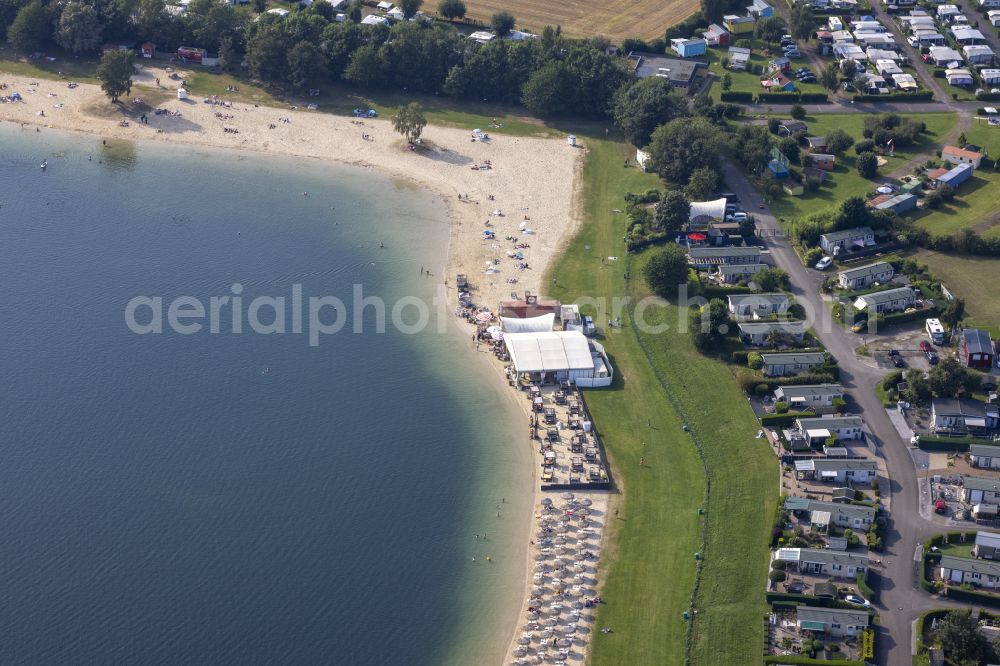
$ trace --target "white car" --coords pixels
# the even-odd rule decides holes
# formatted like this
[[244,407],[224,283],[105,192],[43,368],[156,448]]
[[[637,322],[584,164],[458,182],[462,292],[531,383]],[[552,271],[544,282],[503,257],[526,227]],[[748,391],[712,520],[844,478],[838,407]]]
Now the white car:
[[829,267],[832,263],[833,259],[828,256],[823,256],[815,265],[815,269],[820,270],[824,270]]
[[862,606],[866,608],[871,608],[871,603],[867,600],[861,597],[854,595],[846,595],[844,600],[849,603]]

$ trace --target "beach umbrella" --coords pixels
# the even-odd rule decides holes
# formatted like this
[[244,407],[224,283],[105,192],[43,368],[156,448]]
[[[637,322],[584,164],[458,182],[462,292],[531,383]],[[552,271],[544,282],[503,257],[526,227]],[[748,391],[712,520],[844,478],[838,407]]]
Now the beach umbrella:
[[524,635],[523,635],[517,639],[517,642],[521,645],[528,645],[531,641],[530,636]]
[[488,311],[479,312],[475,317],[476,320],[482,322],[490,322],[493,318],[493,314]]
[[523,647],[519,647],[513,651],[513,655],[520,658],[527,656],[527,649]]
[[527,221],[522,221],[519,225],[519,229],[523,229],[522,230],[527,226]]
[[541,501],[541,504],[545,506],[549,506],[552,504],[552,500],[548,497],[544,497]]
[[547,639],[551,638],[555,634],[550,630],[547,629],[541,632],[541,636],[543,639]]
[[575,495],[574,494],[569,492],[564,492],[561,497],[568,500],[574,499]]
[[588,498],[583,498],[580,502],[583,506],[588,507],[592,505],[592,500]]
[[570,647],[572,644],[572,640],[567,638],[564,638],[558,641],[558,645],[562,647]]

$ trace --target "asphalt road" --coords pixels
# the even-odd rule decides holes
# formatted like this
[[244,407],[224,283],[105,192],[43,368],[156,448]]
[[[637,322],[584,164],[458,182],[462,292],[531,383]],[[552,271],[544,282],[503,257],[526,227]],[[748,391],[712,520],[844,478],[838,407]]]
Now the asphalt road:
[[[915,559],[918,544],[941,529],[919,515],[920,491],[908,443],[903,441],[874,392],[874,385],[886,374],[857,360],[854,349],[861,344],[859,337],[835,322],[818,291],[824,276],[819,271],[804,267],[774,217],[766,208],[762,209],[763,200],[736,166],[725,164],[723,172],[730,191],[738,195],[744,207],[755,215],[758,231],[771,253],[774,264],[789,273],[792,285],[792,292],[812,320],[811,326],[824,346],[839,362],[842,383],[852,399],[854,411],[862,415],[885,461],[890,478],[891,508],[883,553],[874,555],[882,560],[883,566],[875,569],[881,593],[877,607],[881,616],[877,644],[877,663],[886,666],[910,666],[912,622],[918,614],[930,608],[957,605],[948,601],[933,598],[921,589],[917,582],[918,567]],[[888,493],[882,488],[883,498]]]

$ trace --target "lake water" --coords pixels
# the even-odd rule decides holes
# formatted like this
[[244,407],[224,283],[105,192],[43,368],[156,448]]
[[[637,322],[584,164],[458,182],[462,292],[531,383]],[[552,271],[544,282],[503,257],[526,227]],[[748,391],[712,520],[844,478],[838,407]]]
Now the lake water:
[[[289,321],[293,285],[301,285],[303,297],[336,296],[351,309],[354,285],[392,305],[407,295],[430,301],[444,265],[448,234],[444,205],[432,195],[367,171],[319,162],[167,145],[134,145],[0,124],[0,320],[3,379],[0,409],[0,663],[393,664],[488,663],[504,650],[516,612],[530,499],[524,425],[508,394],[464,335],[435,333],[438,315],[431,311],[428,332],[375,331],[374,310],[362,317],[367,333],[353,334],[354,322],[310,347],[308,333],[264,334],[234,331],[225,308],[217,334],[172,332],[166,308],[181,295],[208,305],[212,296],[233,296],[241,284],[244,309],[257,296],[286,297]],[[126,325],[126,305],[137,296],[163,298],[163,333],[136,334]],[[151,309],[138,307],[136,320],[151,322]],[[270,321],[274,311],[262,307],[259,320]],[[402,319],[413,324],[414,307]]]

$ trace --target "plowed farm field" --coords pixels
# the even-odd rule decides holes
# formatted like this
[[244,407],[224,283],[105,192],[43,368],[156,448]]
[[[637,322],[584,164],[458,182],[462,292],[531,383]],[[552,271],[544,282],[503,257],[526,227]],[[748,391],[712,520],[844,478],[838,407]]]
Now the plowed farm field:
[[629,37],[648,39],[663,37],[666,28],[685,19],[697,10],[699,5],[697,0],[465,0],[468,17],[489,23],[493,14],[504,10],[510,12],[517,20],[517,29],[538,34],[546,25],[561,25],[564,33],[574,37],[586,37],[603,35],[617,41]]

